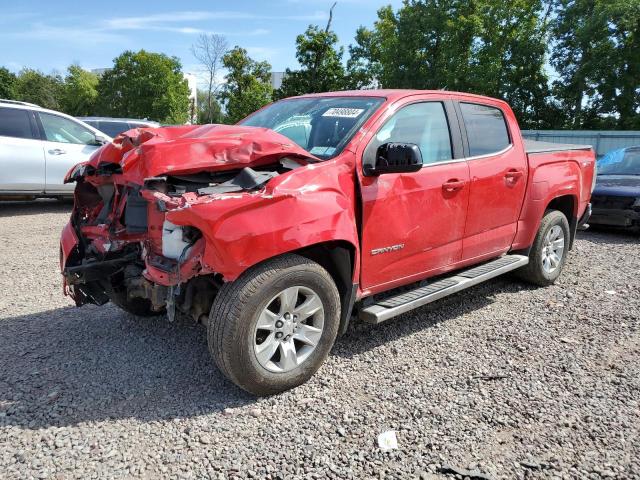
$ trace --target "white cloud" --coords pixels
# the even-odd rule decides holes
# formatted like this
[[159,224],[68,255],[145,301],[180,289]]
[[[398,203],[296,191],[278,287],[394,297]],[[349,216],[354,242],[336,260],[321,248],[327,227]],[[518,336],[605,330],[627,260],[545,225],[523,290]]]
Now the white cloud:
[[35,13],[29,12],[19,12],[9,13],[3,12],[0,16],[0,23],[5,24],[17,22],[27,20],[25,19],[33,18],[37,16]]
[[250,56],[258,59],[259,60],[269,60],[280,53],[279,49],[268,47],[250,46],[245,48]]
[[[251,20],[274,21],[280,20],[291,21],[306,21],[323,20],[327,18],[327,13],[321,11],[317,11],[310,14],[300,15],[264,15],[245,12],[233,11],[220,11],[216,12],[206,11],[185,11],[181,12],[173,12],[133,17],[121,17],[108,19],[103,22],[103,28],[106,30],[168,30],[173,31],[169,25],[182,22],[201,22],[209,20]],[[197,30],[195,27],[180,27],[183,28]]]
[[[91,22],[84,18],[68,16],[50,19],[46,22],[35,22],[24,25],[20,30],[10,31],[0,31],[0,37],[54,41],[66,44],[71,44],[89,48],[97,44],[126,43],[129,39],[125,33],[129,31],[160,31],[185,35],[210,34],[219,34],[232,37],[249,37],[266,35],[272,32],[268,29],[261,26],[253,29],[218,31],[210,29],[206,23],[216,20],[252,20],[256,22],[268,22],[269,26],[278,21],[324,21],[328,16],[327,12],[317,11],[301,15],[265,15],[256,13],[237,11],[178,11],[128,17],[124,16],[113,17]],[[257,56],[268,57],[275,55],[276,50],[255,46],[253,51]],[[15,20],[25,20],[35,14],[11,14]],[[5,23],[10,18],[6,15],[0,15],[0,24]]]
[[27,29],[19,32],[11,32],[0,35],[16,38],[23,38],[45,40],[54,40],[64,42],[83,44],[90,46],[100,43],[115,42],[120,42],[127,39],[119,34],[88,27],[62,27],[49,25],[42,23],[35,23],[30,25]]

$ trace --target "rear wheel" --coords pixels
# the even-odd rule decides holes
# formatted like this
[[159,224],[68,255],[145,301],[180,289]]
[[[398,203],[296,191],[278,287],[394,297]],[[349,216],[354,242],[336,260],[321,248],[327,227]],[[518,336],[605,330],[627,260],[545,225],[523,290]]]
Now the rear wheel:
[[298,255],[286,255],[263,263],[249,270],[235,281],[223,285],[213,303],[208,324],[208,342],[210,351],[219,369],[231,380],[245,390],[256,395],[271,395],[297,386],[308,380],[318,369],[326,358],[336,338],[339,323],[340,305],[338,291],[331,277],[326,270],[316,263]]
[[553,284],[561,274],[567,256],[570,239],[570,230],[568,220],[562,212],[555,210],[549,210],[544,215],[530,252],[528,265],[517,271],[518,276],[524,280],[537,285],[544,286]]

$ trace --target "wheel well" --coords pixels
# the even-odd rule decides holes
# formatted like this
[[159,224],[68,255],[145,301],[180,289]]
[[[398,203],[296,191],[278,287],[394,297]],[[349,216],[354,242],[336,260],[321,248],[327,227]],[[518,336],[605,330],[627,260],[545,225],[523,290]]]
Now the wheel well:
[[566,217],[569,223],[571,236],[569,244],[569,249],[573,248],[573,243],[575,238],[577,227],[577,219],[576,214],[577,208],[577,201],[575,196],[571,195],[564,195],[553,199],[547,206],[546,210],[557,210],[563,213]]
[[316,262],[326,269],[333,279],[340,295],[341,301],[341,316],[339,333],[342,334],[346,331],[355,299],[355,291],[357,287],[353,282],[353,275],[355,260],[355,247],[350,243],[343,241],[335,241],[309,246],[294,252]]

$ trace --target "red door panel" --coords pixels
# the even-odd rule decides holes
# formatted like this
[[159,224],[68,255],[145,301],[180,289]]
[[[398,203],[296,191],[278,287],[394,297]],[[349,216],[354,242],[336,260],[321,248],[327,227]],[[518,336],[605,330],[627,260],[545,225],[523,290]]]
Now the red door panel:
[[468,259],[508,250],[515,235],[517,223],[525,193],[527,165],[525,155],[513,148],[499,155],[468,160],[471,180],[468,214],[463,250],[464,259]]
[[406,283],[421,276],[427,272],[460,261],[462,253],[462,242],[469,192],[469,175],[467,163],[463,161],[423,167],[420,171],[413,173],[382,175],[378,177],[363,177],[361,187],[363,203],[361,288],[375,291],[377,286]]
[[468,161],[471,181],[468,213],[463,243],[463,257],[465,261],[504,253],[509,249],[516,233],[517,223],[525,195],[528,164],[521,143],[521,139],[515,118],[508,106],[500,102],[487,99],[487,103],[472,103],[461,101],[459,107],[468,143],[469,156]]

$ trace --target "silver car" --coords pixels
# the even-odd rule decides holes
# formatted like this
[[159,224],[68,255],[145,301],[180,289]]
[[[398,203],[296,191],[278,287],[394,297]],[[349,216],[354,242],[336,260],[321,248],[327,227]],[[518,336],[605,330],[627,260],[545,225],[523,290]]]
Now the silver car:
[[0,198],[31,197],[64,197],[73,195],[74,184],[64,185],[63,180],[68,170],[77,163],[88,160],[92,153],[102,145],[113,140],[98,130],[68,115],[24,102],[0,100]]
[[149,120],[143,119],[114,118],[110,117],[78,117],[78,119],[86,123],[108,135],[114,138],[121,133],[136,128],[150,127],[153,128],[160,127],[160,123]]

